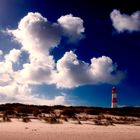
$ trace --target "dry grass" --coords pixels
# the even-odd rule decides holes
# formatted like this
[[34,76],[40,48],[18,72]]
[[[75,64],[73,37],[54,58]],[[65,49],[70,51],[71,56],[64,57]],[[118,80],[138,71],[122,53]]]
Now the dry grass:
[[27,122],[31,122],[31,120],[27,117],[23,117],[22,120],[22,122],[29,123]]
[[43,119],[46,123],[53,124],[60,124],[61,123],[60,120],[54,117],[44,117]]
[[103,126],[113,125],[113,121],[111,117],[103,115],[104,114],[101,114],[96,117],[95,118],[93,121],[94,121],[95,125],[105,125]]
[[5,122],[11,122],[11,120],[8,114],[6,113],[8,112],[4,112],[4,114],[2,116],[2,121]]
[[136,124],[136,122],[140,121],[140,119],[136,119],[139,118],[140,118],[140,108],[130,107],[121,108],[111,109],[107,108],[87,107],[77,107],[69,106],[71,107],[61,106],[36,106],[32,105],[14,104],[6,104],[4,105],[0,105],[0,114],[1,122],[10,122],[12,117],[13,118],[22,119],[23,122],[30,122],[30,119],[39,119],[41,122],[42,120],[44,121],[51,124],[57,124],[65,121],[66,122],[73,122],[77,124],[84,124],[87,120],[87,124],[89,122],[91,122],[92,125],[94,121],[95,126],[96,125],[104,125],[106,126],[116,124]]

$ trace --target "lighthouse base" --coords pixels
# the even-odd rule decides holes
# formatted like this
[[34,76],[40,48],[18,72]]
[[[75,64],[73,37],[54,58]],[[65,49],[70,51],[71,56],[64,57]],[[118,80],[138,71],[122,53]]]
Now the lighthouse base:
[[112,103],[112,107],[111,105],[112,108],[117,108],[117,103]]

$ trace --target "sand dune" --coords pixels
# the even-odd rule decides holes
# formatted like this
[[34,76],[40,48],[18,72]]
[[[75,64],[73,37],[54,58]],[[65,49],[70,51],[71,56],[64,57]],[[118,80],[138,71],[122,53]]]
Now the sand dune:
[[69,123],[59,124],[48,124],[42,121],[36,120],[32,120],[32,122],[26,123],[21,122],[20,120],[14,119],[13,118],[12,122],[1,122],[0,125],[0,139],[3,140],[106,140],[104,139],[111,140],[139,140],[140,138],[140,128],[139,126],[129,125],[124,125],[106,126],[98,126],[90,124],[84,124],[82,125]]

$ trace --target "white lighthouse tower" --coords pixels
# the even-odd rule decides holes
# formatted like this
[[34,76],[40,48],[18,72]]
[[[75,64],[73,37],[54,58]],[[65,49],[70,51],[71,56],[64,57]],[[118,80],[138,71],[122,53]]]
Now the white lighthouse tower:
[[111,107],[113,108],[117,108],[117,91],[116,87],[113,87],[112,90],[112,103]]

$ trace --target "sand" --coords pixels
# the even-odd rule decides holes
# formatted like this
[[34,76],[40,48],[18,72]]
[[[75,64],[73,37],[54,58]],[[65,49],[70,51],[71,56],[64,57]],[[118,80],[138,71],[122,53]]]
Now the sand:
[[91,124],[82,124],[84,125],[68,123],[60,124],[48,124],[42,121],[36,120],[32,120],[31,122],[27,123],[21,122],[21,120],[13,119],[12,122],[1,122],[0,125],[0,140],[107,140],[140,140],[140,126],[129,125],[125,125],[105,126],[99,126]]

